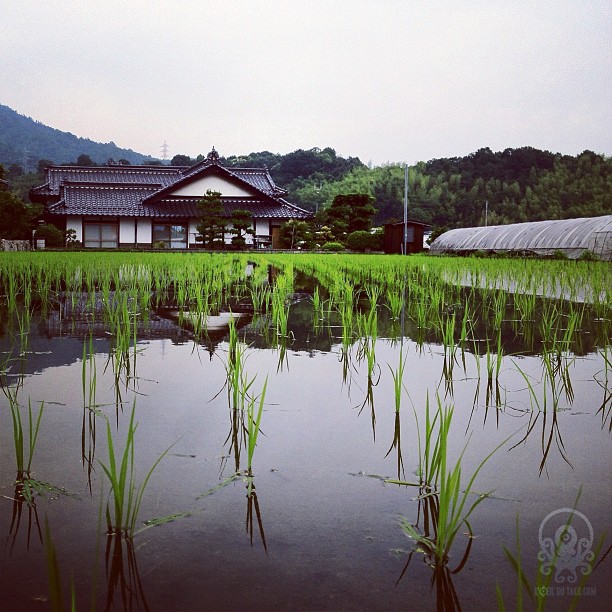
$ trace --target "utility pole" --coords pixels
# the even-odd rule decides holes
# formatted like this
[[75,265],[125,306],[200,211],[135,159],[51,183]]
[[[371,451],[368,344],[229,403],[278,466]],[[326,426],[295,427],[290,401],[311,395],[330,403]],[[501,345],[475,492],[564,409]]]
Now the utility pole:
[[403,246],[403,254],[407,256],[408,222],[408,201],[409,181],[408,166],[409,165],[405,164],[404,191],[404,211]]
[[488,200],[486,200],[485,203],[485,226],[488,226]]

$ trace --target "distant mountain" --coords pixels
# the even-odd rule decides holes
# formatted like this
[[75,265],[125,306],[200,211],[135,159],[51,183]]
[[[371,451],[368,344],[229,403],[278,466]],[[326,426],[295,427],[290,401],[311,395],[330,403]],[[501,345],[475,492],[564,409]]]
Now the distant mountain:
[[130,149],[120,148],[112,142],[100,143],[49,127],[39,122],[20,114],[8,107],[0,104],[0,163],[6,168],[12,164],[18,164],[26,170],[35,170],[39,159],[45,159],[57,164],[74,163],[80,155],[88,155],[94,163],[104,163],[111,158],[117,161],[123,159],[135,164],[150,161],[151,157],[140,154]]

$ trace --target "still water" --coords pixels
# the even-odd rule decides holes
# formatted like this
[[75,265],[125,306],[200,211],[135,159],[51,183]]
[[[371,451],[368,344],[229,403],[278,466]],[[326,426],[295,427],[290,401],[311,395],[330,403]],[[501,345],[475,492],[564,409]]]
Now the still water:
[[[266,320],[243,317],[237,325],[251,397],[260,397],[266,383],[259,435],[248,473],[245,429],[228,396],[229,331],[222,321],[211,340],[197,341],[171,317],[154,316],[120,365],[112,357],[109,334],[100,328],[91,336],[53,313],[32,320],[27,347],[20,354],[17,335],[6,332],[0,340],[7,361],[4,385],[16,392],[28,446],[28,404],[35,420],[44,405],[29,475],[51,487],[28,503],[15,488],[15,437],[6,395],[0,396],[0,608],[26,611],[51,609],[50,581],[61,586],[66,602],[73,589],[78,609],[221,610],[375,610],[496,609],[496,584],[501,588],[508,609],[514,609],[518,579],[502,548],[516,553],[517,519],[524,572],[534,587],[547,517],[557,510],[576,506],[592,528],[588,549],[611,527],[612,478],[609,422],[610,388],[600,347],[567,358],[572,393],[559,393],[557,411],[541,412],[544,389],[542,357],[515,346],[505,354],[493,386],[488,386],[486,355],[467,351],[453,356],[452,385],[443,374],[449,363],[441,344],[389,332],[383,324],[372,347],[376,365],[369,370],[359,339],[346,344],[337,325],[319,329],[313,324],[311,297],[301,293],[290,308],[289,335],[281,345],[265,341]],[[450,553],[446,572],[435,572],[401,528],[401,517],[423,530],[427,520],[418,487],[399,485],[390,481],[418,482],[419,427],[422,441],[427,403],[432,411],[438,406],[455,406],[448,443],[449,464],[461,457],[463,489],[486,456],[502,445],[480,469],[467,504],[490,492],[469,517],[473,538],[463,524]],[[109,465],[107,422],[118,454],[123,451],[132,408],[137,426],[134,438],[135,481],[140,484],[165,450],[144,491],[136,529],[159,522],[129,539],[107,535],[105,512],[110,488],[101,464]],[[567,609],[571,601],[572,571],[580,577],[581,547],[570,542],[566,575],[552,575],[549,609]],[[577,609],[609,609],[611,572],[609,558],[593,571]],[[401,360],[405,360],[399,415],[396,411],[394,378]],[[48,563],[50,549],[55,551],[57,578]]]

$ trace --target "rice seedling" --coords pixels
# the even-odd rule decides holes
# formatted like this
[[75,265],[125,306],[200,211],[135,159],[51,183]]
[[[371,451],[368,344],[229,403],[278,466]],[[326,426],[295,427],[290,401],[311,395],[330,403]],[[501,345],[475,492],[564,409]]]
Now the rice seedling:
[[[247,447],[247,474],[252,476],[252,461],[258,438],[260,431],[260,424],[262,416],[268,379],[266,377],[261,394],[257,397],[250,397],[246,405],[246,425]],[[244,392],[244,397],[254,382],[254,377],[248,384]]]
[[[514,449],[527,440],[537,424],[538,419],[542,416],[542,427],[541,438],[542,458],[539,469],[540,475],[543,471],[554,440],[563,460],[572,468],[571,463],[565,452],[565,447],[558,423],[558,413],[560,397],[560,390],[552,373],[552,368],[547,357],[548,353],[544,351],[544,374],[541,382],[542,386],[541,400],[530,377],[515,363],[516,368],[526,382],[531,404],[532,411],[525,435],[510,450]],[[549,408],[549,395],[553,406]],[[551,422],[548,424],[549,418]]]
[[460,529],[465,525],[472,538],[473,532],[468,519],[476,508],[491,492],[484,494],[478,494],[477,499],[471,504],[467,502],[468,495],[473,494],[472,485],[481,468],[497,449],[491,452],[481,463],[470,479],[466,488],[462,492],[461,485],[461,456],[449,471],[446,470],[446,451],[444,446],[441,456],[440,481],[440,488],[437,494],[438,504],[438,515],[436,523],[436,531],[432,534],[422,534],[415,525],[403,517],[400,518],[400,525],[408,537],[414,540],[425,549],[426,562],[433,567],[437,567],[445,565],[449,562],[451,549]]
[[[419,501],[426,500],[425,505],[427,516],[423,533],[418,528],[418,522],[414,524],[404,517],[400,517],[400,525],[408,537],[414,540],[424,550],[426,563],[435,569],[448,565],[452,546],[460,530],[464,525],[472,538],[473,532],[468,519],[477,507],[491,492],[484,494],[476,494],[476,500],[470,503],[468,498],[474,494],[473,485],[478,474],[486,463],[509,439],[505,440],[491,451],[479,464],[468,481],[466,486],[462,488],[462,460],[469,443],[469,439],[454,464],[448,465],[448,441],[453,412],[452,406],[442,408],[441,400],[438,395],[436,416],[431,418],[427,399],[424,444],[422,445],[419,431],[419,483],[390,480],[388,482],[406,486],[419,486]],[[469,553],[470,541],[459,566],[462,566]]]
[[401,426],[400,413],[396,411],[394,422],[394,433],[392,442],[385,456],[386,458],[395,448],[397,459],[396,465],[397,469],[397,477],[398,481],[402,476],[405,476],[403,459],[401,447]]
[[111,485],[112,503],[107,502],[106,512],[107,528],[108,535],[122,534],[127,538],[132,538],[138,533],[136,529],[139,511],[146,488],[154,470],[171,448],[166,449],[158,458],[146,474],[142,483],[137,485],[135,479],[135,436],[137,425],[134,421],[135,411],[135,402],[134,402],[127,431],[124,450],[120,455],[116,455],[109,420],[107,420],[108,465],[100,462],[101,466]]
[[239,341],[237,328],[233,317],[230,317],[228,324],[229,328],[229,342],[228,357],[225,365],[226,369],[228,396],[230,398],[231,406],[235,411],[244,408],[244,401],[250,385],[245,385],[245,373],[244,368],[246,356],[246,344]]
[[20,407],[17,397],[17,393],[16,389],[6,388],[4,390],[9,403],[13,429],[13,437],[17,472],[24,475],[24,478],[28,478],[31,470],[31,466],[35,449],[44,408],[44,401],[41,403],[38,415],[34,420],[30,399],[28,402],[28,439],[27,447],[26,445]]
[[399,354],[399,362],[397,367],[394,371],[389,364],[388,366],[392,376],[394,393],[395,412],[399,414],[401,407],[402,393],[405,389],[404,378],[404,374],[406,363],[406,359],[403,354],[403,347],[401,347]]

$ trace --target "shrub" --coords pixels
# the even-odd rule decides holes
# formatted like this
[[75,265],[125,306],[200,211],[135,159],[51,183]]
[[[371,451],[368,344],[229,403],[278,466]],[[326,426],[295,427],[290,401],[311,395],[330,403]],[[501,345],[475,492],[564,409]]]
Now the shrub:
[[44,239],[46,247],[64,247],[64,233],[52,224],[47,224],[41,226],[36,229],[35,234],[35,239]]
[[580,255],[578,258],[579,261],[599,261],[599,257],[594,253],[593,252],[588,250],[584,250]]
[[364,252],[368,250],[374,250],[376,238],[370,232],[362,230],[357,230],[348,235],[346,243],[347,248],[354,251]]
[[338,242],[326,242],[321,246],[321,250],[326,251],[331,251],[336,252],[344,250],[345,247],[340,243]]

